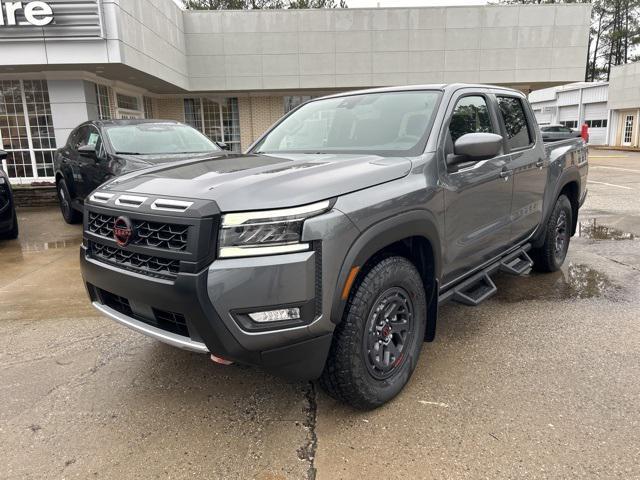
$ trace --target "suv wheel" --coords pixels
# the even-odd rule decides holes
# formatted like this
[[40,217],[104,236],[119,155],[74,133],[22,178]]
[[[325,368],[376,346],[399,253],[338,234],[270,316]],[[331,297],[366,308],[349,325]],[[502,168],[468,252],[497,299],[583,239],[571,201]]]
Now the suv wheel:
[[67,188],[65,180],[60,180],[57,184],[57,192],[60,205],[61,212],[64,219],[66,223],[71,224],[76,224],[82,222],[82,217],[81,213],[74,209],[71,204],[71,197]]
[[546,225],[545,238],[543,245],[539,248],[532,250],[531,255],[534,262],[533,268],[537,271],[544,272],[553,272],[559,270],[563,263],[566,257],[570,241],[573,222],[573,213],[570,201],[565,195],[561,195],[558,199],[555,205],[552,213]]
[[17,213],[14,213],[14,217],[12,225],[12,228],[8,231],[2,234],[0,234],[0,238],[5,239],[14,239],[18,238],[19,232],[18,222],[17,217]]
[[359,409],[372,409],[384,404],[400,392],[409,379],[416,365],[424,339],[426,320],[426,298],[423,283],[419,273],[413,264],[404,257],[395,256],[382,259],[370,269],[352,292],[342,321],[336,328],[329,356],[319,383],[330,395]]

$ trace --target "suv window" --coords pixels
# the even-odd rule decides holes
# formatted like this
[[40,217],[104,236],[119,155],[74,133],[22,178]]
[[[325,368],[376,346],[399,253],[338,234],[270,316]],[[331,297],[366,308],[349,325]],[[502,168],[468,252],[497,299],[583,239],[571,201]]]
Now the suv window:
[[95,147],[96,152],[100,151],[101,143],[101,138],[96,128],[89,126],[84,126],[79,129],[75,142],[74,148],[77,149],[80,147],[88,145]]
[[83,126],[78,129],[72,141],[71,145],[76,151],[80,147],[86,145],[88,141],[89,130],[89,126]]
[[530,131],[527,119],[521,99],[515,97],[503,96],[498,96],[498,104],[504,123],[510,148],[515,149],[526,147],[533,143],[531,138]]
[[483,96],[475,95],[463,97],[459,99],[452,114],[449,129],[453,143],[464,134],[480,132],[485,132],[492,133],[494,132],[486,100]]

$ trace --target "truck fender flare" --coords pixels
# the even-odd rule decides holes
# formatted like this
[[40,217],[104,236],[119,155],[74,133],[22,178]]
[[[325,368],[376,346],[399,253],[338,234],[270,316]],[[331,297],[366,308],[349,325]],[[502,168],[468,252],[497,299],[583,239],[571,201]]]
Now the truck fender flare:
[[340,323],[347,301],[342,299],[342,292],[348,277],[353,267],[362,267],[375,253],[388,246],[401,240],[411,237],[422,237],[429,241],[433,250],[435,279],[439,280],[441,273],[441,248],[439,230],[434,216],[426,210],[414,210],[381,221],[373,225],[361,233],[352,244],[347,253],[343,262],[337,278],[336,288],[334,289],[331,312],[331,320],[336,324]]
[[539,228],[534,237],[532,244],[535,248],[540,247],[544,241],[546,229],[546,225],[562,189],[571,182],[576,182],[578,186],[578,191],[581,192],[581,180],[578,168],[571,168],[562,172],[558,179],[555,183],[555,187],[551,196],[545,198],[545,203],[542,221]]

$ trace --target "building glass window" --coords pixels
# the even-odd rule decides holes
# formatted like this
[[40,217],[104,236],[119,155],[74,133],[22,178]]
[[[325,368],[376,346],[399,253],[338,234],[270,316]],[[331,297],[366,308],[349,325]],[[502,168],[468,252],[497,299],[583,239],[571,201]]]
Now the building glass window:
[[284,113],[287,113],[292,110],[296,108],[300,105],[314,98],[318,98],[315,96],[284,96]]
[[598,119],[594,120],[586,120],[585,123],[588,127],[593,128],[603,128],[607,126],[607,119],[603,119],[599,120]]
[[226,143],[232,151],[240,152],[240,135],[238,105],[237,98],[229,98],[218,101],[207,98],[186,98],[184,101],[185,123],[199,130],[212,140]]
[[573,121],[561,121],[560,124],[570,128],[577,128],[578,124],[579,123],[575,120]]
[[146,119],[153,119],[155,115],[154,112],[153,103],[152,98],[144,96],[143,99],[144,115]]
[[47,85],[45,80],[10,80],[0,82],[0,139],[2,147],[9,154],[3,165],[10,177],[23,180],[52,179],[53,175],[53,156],[56,146]]
[[108,86],[103,85],[99,84],[95,84],[96,90],[96,95],[98,106],[98,114],[99,120],[109,120],[112,118],[111,111],[111,105]]
[[137,97],[123,94],[121,93],[117,93],[116,97],[118,108],[121,109],[131,110],[138,111],[139,109],[139,101]]

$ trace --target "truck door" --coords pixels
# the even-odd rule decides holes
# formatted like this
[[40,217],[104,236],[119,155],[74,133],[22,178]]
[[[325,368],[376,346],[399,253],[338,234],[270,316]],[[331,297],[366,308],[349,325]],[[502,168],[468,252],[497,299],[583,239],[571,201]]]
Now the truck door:
[[545,158],[545,150],[542,144],[537,145],[532,114],[524,100],[518,96],[506,94],[496,94],[501,127],[511,156],[509,168],[513,171],[513,193],[512,212],[511,241],[515,242],[524,239],[531,234],[542,220],[542,208],[544,193],[547,182],[547,162]]
[[512,178],[508,167],[509,157],[504,152],[493,158],[449,166],[446,159],[454,153],[454,142],[464,134],[478,132],[500,133],[497,114],[488,95],[463,91],[453,97],[448,107],[448,118],[443,127],[441,146],[444,155],[441,159],[441,182],[444,188],[445,232],[443,272],[445,284],[494,257],[505,249],[509,240],[512,193]]

